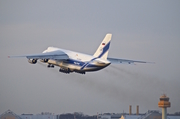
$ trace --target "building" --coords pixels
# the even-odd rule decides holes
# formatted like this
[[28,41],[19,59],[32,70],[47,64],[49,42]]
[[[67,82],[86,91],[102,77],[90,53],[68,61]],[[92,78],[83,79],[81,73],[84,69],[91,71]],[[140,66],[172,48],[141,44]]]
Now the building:
[[[162,115],[159,111],[155,110],[149,110],[144,114],[137,114],[139,115],[135,114],[131,114],[133,113],[127,114],[114,114],[106,113],[99,116],[99,119],[162,119]],[[168,116],[167,114],[167,119],[180,119],[180,114],[169,114]]]
[[54,115],[50,113],[48,113],[48,112],[35,115],[31,114],[26,114],[18,115],[11,111],[12,110],[7,110],[7,111],[0,115],[0,119],[56,119],[56,115]]
[[31,114],[23,114],[19,116],[23,119],[56,119],[56,115],[54,115],[48,112],[44,113],[38,114],[35,115]]
[[122,115],[120,119],[139,119],[141,116],[142,115]]
[[13,112],[11,110],[7,110],[7,111],[0,115],[0,119],[23,119],[21,117],[17,115]]
[[[144,114],[140,115],[121,115],[123,116],[119,119],[162,119],[162,115],[159,111],[155,110],[150,110]],[[167,119],[180,119],[180,115],[169,115],[168,114]]]
[[[51,113],[43,113],[34,115],[32,114],[26,114],[18,115],[11,111],[12,110],[7,110],[7,111],[0,115],[0,119],[98,119],[96,118],[101,119],[162,119],[162,115],[159,111],[155,110],[150,110],[148,111],[144,114],[138,114],[120,113],[122,114],[107,113],[96,116],[80,115],[78,117],[77,113],[76,115],[69,113],[67,114],[55,115]],[[167,119],[180,119],[180,112],[178,112],[174,114],[169,114],[167,115]]]

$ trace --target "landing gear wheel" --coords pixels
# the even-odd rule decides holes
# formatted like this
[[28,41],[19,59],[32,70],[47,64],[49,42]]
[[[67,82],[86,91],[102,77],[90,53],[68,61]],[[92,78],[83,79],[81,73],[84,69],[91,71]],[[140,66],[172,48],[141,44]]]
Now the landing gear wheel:
[[50,68],[54,68],[54,65],[50,64],[48,64],[47,67]]

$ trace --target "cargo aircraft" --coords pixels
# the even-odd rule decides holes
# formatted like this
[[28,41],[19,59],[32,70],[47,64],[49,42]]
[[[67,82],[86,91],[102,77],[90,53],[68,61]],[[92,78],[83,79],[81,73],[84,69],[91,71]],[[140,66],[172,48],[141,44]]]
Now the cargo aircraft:
[[110,65],[111,64],[118,64],[125,63],[129,64],[140,63],[147,63],[149,62],[141,61],[129,60],[125,59],[109,58],[108,55],[112,34],[106,34],[105,38],[104,38],[94,55],[90,55],[72,51],[58,48],[54,47],[49,47],[44,51],[40,54],[29,55],[17,56],[9,56],[9,58],[18,57],[25,57],[27,58],[29,63],[34,64],[38,63],[37,62],[37,60],[39,60],[44,63],[47,63],[47,67],[50,68],[54,68],[54,66],[56,66],[60,67],[59,72],[62,72],[68,74],[72,72],[81,73],[79,74],[84,74],[87,72],[97,71],[102,69]]

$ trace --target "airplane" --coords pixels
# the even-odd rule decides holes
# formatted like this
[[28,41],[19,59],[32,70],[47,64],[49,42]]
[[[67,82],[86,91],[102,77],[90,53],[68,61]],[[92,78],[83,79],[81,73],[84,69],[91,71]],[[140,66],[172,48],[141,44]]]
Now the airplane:
[[68,74],[74,72],[82,74],[84,74],[87,72],[97,71],[102,69],[110,65],[111,64],[118,64],[125,63],[129,64],[140,63],[151,63],[149,62],[143,61],[139,61],[123,59],[113,58],[109,58],[108,55],[112,34],[108,33],[103,40],[99,46],[97,50],[94,54],[95,55],[90,55],[72,51],[58,48],[54,47],[49,47],[40,54],[29,55],[17,56],[8,56],[9,58],[18,57],[25,57],[27,58],[29,63],[34,64],[38,63],[37,62],[37,60],[39,60],[44,63],[45,63],[49,64],[46,66],[49,68],[54,68],[54,66],[56,66],[60,67],[59,72],[65,73]]

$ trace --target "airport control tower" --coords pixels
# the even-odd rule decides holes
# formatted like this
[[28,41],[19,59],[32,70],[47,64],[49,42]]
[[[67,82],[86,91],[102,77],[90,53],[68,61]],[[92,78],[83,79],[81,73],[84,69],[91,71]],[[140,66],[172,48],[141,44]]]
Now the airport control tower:
[[171,105],[169,101],[169,96],[168,98],[165,94],[160,97],[160,102],[159,100],[158,105],[161,109],[162,107],[162,119],[167,119],[167,107],[171,107],[169,106]]

